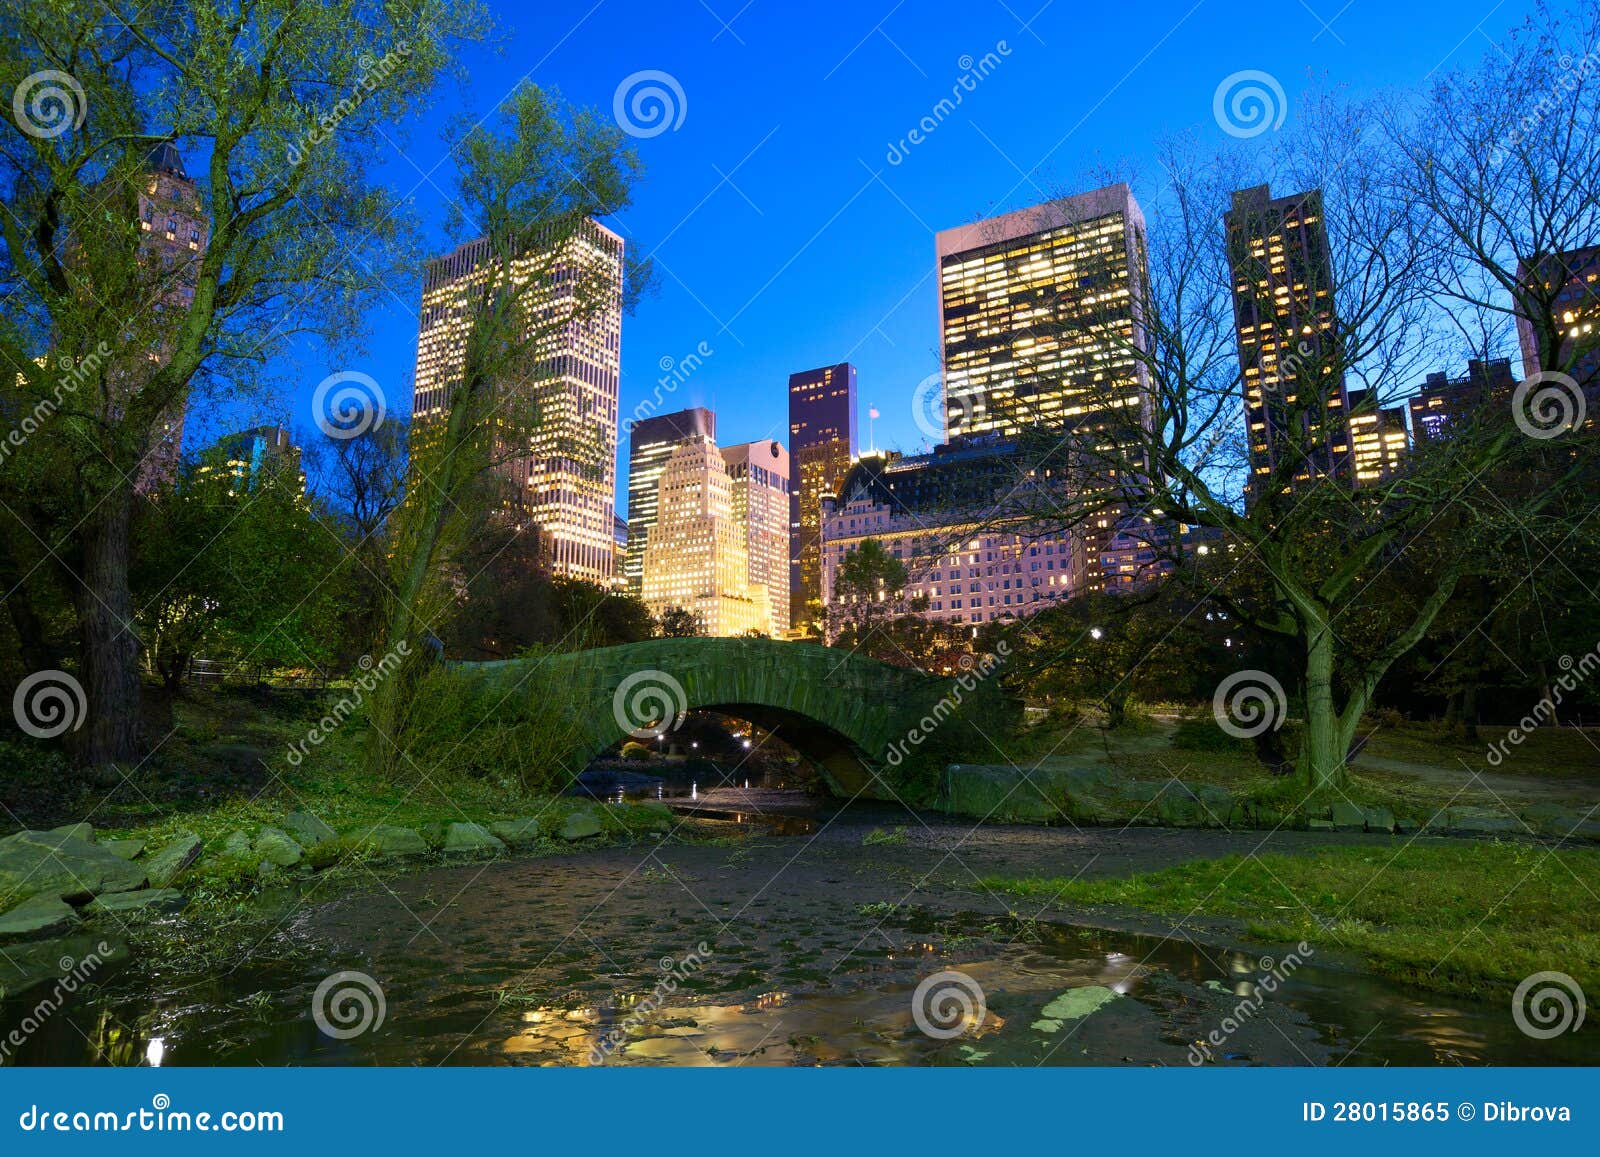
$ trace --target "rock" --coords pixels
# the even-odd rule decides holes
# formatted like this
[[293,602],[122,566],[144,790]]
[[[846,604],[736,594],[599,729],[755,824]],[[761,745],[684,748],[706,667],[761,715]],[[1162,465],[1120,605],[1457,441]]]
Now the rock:
[[70,836],[91,843],[95,843],[94,828],[87,822],[78,822],[49,829],[50,834]]
[[1448,826],[1457,831],[1490,834],[1528,834],[1530,825],[1516,817],[1483,809],[1450,809],[1448,816]]
[[0,916],[0,941],[31,940],[63,935],[75,929],[80,922],[77,912],[68,904],[54,896],[36,895]]
[[98,894],[133,890],[145,886],[146,868],[133,865],[98,846],[72,835],[46,832],[25,831],[0,840],[0,905],[10,904],[34,895],[56,896],[69,901],[85,901]]
[[413,830],[389,825],[378,824],[361,830],[353,835],[353,839],[382,856],[406,856],[426,854],[430,849],[422,836]]
[[303,847],[309,848],[337,840],[338,834],[333,828],[312,814],[298,811],[289,813],[284,817],[283,825]]
[[254,841],[253,848],[254,855],[266,862],[278,867],[290,867],[299,863],[303,855],[303,850],[298,843],[282,830],[269,826],[263,828]]
[[0,956],[0,998],[12,997],[38,985],[60,981],[69,976],[75,978],[73,988],[96,977],[101,968],[127,958],[129,950],[119,941],[110,942],[95,936],[81,935],[9,947]]
[[243,831],[235,830],[225,838],[219,853],[222,857],[237,860],[247,860],[251,858],[251,842],[249,838]]
[[459,822],[448,825],[443,844],[443,850],[450,854],[485,852],[504,852],[507,846],[478,823]]
[[567,816],[559,832],[561,839],[571,842],[599,835],[603,829],[598,816],[590,808],[572,812]]
[[1354,804],[1342,800],[1332,804],[1332,821],[1336,829],[1360,831],[1365,830],[1366,822],[1366,815],[1362,808]]
[[102,842],[99,846],[113,854],[125,860],[134,860],[144,851],[145,845],[144,841],[136,839],[121,839]]
[[509,845],[529,844],[537,841],[541,836],[540,821],[536,818],[524,818],[491,823],[488,829],[495,837]]
[[118,915],[138,912],[154,914],[175,914],[181,912],[187,903],[186,897],[179,891],[169,888],[157,888],[100,897],[89,904],[86,910],[90,915]]
[[1307,821],[1307,826],[1309,830],[1316,831],[1333,831],[1335,826],[1331,820],[1326,819],[1312,818]]
[[1365,824],[1368,832],[1386,832],[1391,833],[1396,830],[1396,821],[1394,815],[1388,809],[1379,807],[1372,807],[1364,809]]
[[203,841],[194,833],[182,832],[166,845],[143,861],[151,886],[157,888],[165,888],[184,870],[198,859],[203,849]]

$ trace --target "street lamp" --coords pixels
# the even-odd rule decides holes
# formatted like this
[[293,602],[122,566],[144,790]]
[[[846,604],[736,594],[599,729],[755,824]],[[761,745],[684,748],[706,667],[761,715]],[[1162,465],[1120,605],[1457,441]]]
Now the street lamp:
[[1103,637],[1103,632],[1101,628],[1097,627],[1092,627],[1089,633],[1091,638],[1098,641]]

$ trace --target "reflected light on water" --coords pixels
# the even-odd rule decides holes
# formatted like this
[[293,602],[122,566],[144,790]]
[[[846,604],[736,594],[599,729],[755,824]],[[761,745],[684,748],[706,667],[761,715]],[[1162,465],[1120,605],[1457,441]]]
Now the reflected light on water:
[[147,1046],[146,1055],[147,1064],[151,1067],[160,1067],[165,1053],[164,1041],[161,1037],[151,1038]]

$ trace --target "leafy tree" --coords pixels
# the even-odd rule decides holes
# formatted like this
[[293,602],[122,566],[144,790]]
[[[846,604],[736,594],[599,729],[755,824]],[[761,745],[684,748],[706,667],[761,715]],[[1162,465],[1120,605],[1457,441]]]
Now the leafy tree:
[[684,608],[676,607],[667,607],[663,611],[656,625],[657,632],[661,637],[672,638],[695,637],[703,634],[703,627],[698,616]]
[[[359,330],[360,308],[372,294],[391,292],[411,237],[402,202],[370,181],[399,116],[410,112],[451,62],[450,43],[482,27],[477,3],[428,0],[396,5],[377,0],[241,0],[222,9],[207,0],[172,0],[155,14],[138,0],[19,0],[0,11],[0,90],[20,95],[29,112],[0,124],[0,293],[9,303],[0,331],[0,413],[31,416],[35,427],[0,480],[7,502],[4,549],[41,550],[62,559],[57,575],[76,606],[78,670],[87,695],[88,721],[75,735],[78,760],[90,764],[137,758],[140,752],[137,614],[129,581],[134,496],[177,413],[220,385],[240,390],[275,344],[310,334],[338,341]],[[206,244],[164,249],[140,219],[139,198],[149,181],[147,156],[161,143],[173,143],[195,166]],[[26,585],[9,597],[33,598]]]

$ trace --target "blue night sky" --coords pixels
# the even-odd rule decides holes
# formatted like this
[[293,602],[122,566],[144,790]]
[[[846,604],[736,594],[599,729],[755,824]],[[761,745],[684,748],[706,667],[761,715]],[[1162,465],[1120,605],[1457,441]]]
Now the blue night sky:
[[[714,407],[722,444],[786,434],[786,377],[793,371],[846,359],[858,365],[863,443],[869,403],[882,413],[873,428],[877,446],[916,450],[926,441],[912,420],[911,391],[938,367],[933,232],[1068,192],[1096,165],[1143,161],[1160,134],[1193,129],[1205,140],[1225,141],[1212,116],[1212,95],[1225,76],[1248,68],[1271,72],[1288,92],[1291,132],[1296,98],[1312,82],[1364,91],[1419,83],[1436,69],[1476,59],[1528,11],[1519,0],[1191,0],[1114,4],[1029,0],[748,0],[582,0],[524,5],[492,2],[502,26],[499,48],[469,54],[469,88],[444,85],[380,177],[413,199],[426,232],[441,251],[451,168],[442,128],[454,113],[485,114],[523,78],[560,89],[568,99],[611,110],[618,85],[632,73],[656,69],[674,77],[685,95],[681,126],[637,143],[648,172],[633,207],[611,225],[656,262],[660,290],[623,322],[621,415],[653,392],[663,359],[679,359],[704,342],[713,352],[668,405]],[[310,427],[310,392],[331,371],[358,368],[383,384],[392,411],[408,410],[419,286],[412,282],[375,305],[362,352],[333,354],[306,347],[290,349],[275,364],[283,393],[237,417]],[[927,138],[890,164],[890,149],[991,52],[992,66]]]

